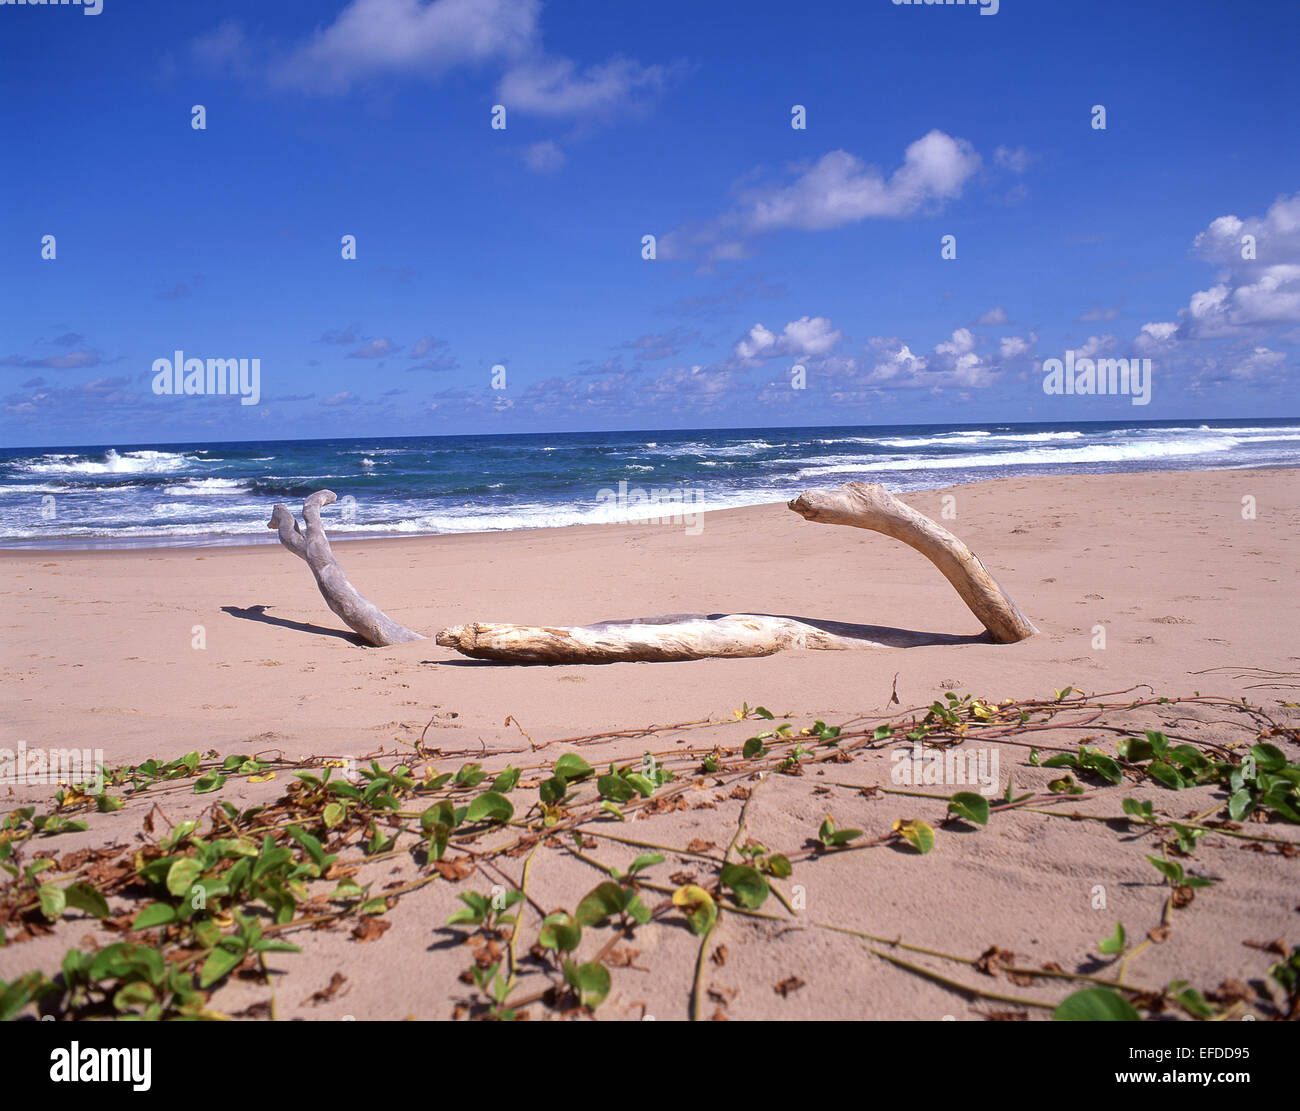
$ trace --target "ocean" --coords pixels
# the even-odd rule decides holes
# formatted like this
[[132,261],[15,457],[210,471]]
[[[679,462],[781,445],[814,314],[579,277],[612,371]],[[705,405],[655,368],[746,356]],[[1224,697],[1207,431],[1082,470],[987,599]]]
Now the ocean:
[[521,529],[668,516],[650,500],[653,491],[675,491],[692,512],[788,500],[806,488],[876,480],[897,493],[1014,475],[1300,466],[1300,417],[1206,422],[936,425],[617,432],[112,445],[0,450],[0,548],[160,547],[276,541],[265,526],[274,503],[283,501],[298,513],[304,495],[328,486],[343,502],[324,513],[332,536],[398,536]]

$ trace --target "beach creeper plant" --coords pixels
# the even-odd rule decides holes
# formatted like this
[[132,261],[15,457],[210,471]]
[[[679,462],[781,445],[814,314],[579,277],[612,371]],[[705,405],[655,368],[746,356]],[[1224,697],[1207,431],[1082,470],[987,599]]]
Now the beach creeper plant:
[[[1298,742],[1259,708],[1223,699],[1142,698],[1109,702],[1068,688],[1025,702],[950,695],[928,707],[834,726],[784,720],[754,744],[714,740],[608,765],[603,775],[572,748],[603,736],[571,739],[555,762],[491,772],[475,761],[443,773],[431,765],[417,771],[395,755],[367,760],[355,775],[336,774],[353,763],[335,757],[296,763],[245,755],[192,754],[105,772],[106,809],[93,793],[65,787],[52,797],[53,808],[21,806],[0,818],[0,935],[11,947],[65,920],[88,917],[128,932],[126,938],[89,952],[70,949],[58,979],[31,970],[0,984],[0,1016],[34,1009],[66,1017],[220,1018],[212,998],[232,976],[268,983],[268,960],[292,955],[291,930],[350,927],[358,940],[374,940],[404,896],[429,884],[453,884],[524,855],[523,881],[490,894],[463,892],[449,927],[475,949],[464,981],[476,992],[464,1013],[485,1018],[523,1017],[531,1005],[587,1015],[607,1003],[617,944],[675,918],[701,945],[690,1010],[699,1017],[705,949],[729,918],[798,922],[805,930],[845,927],[808,918],[779,888],[795,870],[830,855],[908,844],[920,854],[935,847],[935,826],[959,821],[981,830],[1003,809],[1042,819],[1114,820],[1106,815],[1054,810],[1050,793],[1005,791],[996,801],[965,791],[950,795],[836,783],[826,772],[905,737],[951,746],[976,729],[988,742],[1019,742],[1032,727],[1036,745],[1047,748],[1052,729],[1083,729],[1139,709],[1213,706],[1217,723],[1238,715],[1254,743],[1245,756],[1171,743],[1158,732],[1124,739],[1113,758],[1128,779],[1174,789],[1215,785],[1223,790],[1217,816],[1168,820],[1149,799],[1126,798],[1115,809],[1162,839],[1161,855],[1150,858],[1169,887],[1160,929],[1173,927],[1168,909],[1215,881],[1189,872],[1186,857],[1225,838],[1288,849],[1261,821],[1289,824],[1296,769],[1279,746]],[[773,847],[744,836],[749,797],[775,777],[794,768],[821,776],[819,794],[853,788],[835,807],[857,807],[851,800],[897,793],[926,815],[882,823],[870,832],[841,828],[830,817],[802,847]],[[1224,1017],[1242,1004],[1217,1001],[1185,981],[1141,989],[1124,982],[1124,971],[1150,942],[1131,947],[1121,925],[1097,950],[1116,959],[1117,977],[1104,983],[1057,969],[1046,982],[1109,993],[1056,1003],[1026,998],[1025,1004],[1063,1011],[1059,1018],[1138,1014],[1174,1005],[1191,1018]],[[653,845],[619,821],[681,808],[695,798],[710,810],[726,799],[746,799],[725,853],[703,840],[690,846]],[[541,910],[529,900],[528,875],[559,851],[603,873],[573,909]],[[139,821],[143,843],[59,854],[52,847],[94,822]],[[1052,753],[1092,783],[1087,798],[1103,799],[1119,786],[1078,742]],[[289,772],[277,795],[240,805],[220,796],[234,782],[270,784],[278,772]],[[211,795],[206,811],[173,823],[157,804],[178,793]],[[908,972],[907,940],[860,934],[873,954]],[[377,882],[387,861],[407,856],[417,877],[380,890]],[[1295,1007],[1296,954],[1275,962],[1273,979]],[[625,870],[601,861],[598,845],[628,844],[638,849]],[[670,854],[690,862],[692,874],[673,873],[670,885],[658,877]],[[523,774],[538,781],[536,800],[516,796]],[[963,967],[979,962],[926,948],[931,957]],[[1147,765],[1168,764],[1183,785],[1175,788]],[[531,960],[517,962],[522,932],[535,938]],[[711,720],[671,728],[713,730],[729,728]],[[871,807],[849,812],[871,831]],[[746,706],[736,719],[778,717]],[[1245,829],[1232,815],[1255,816]]]

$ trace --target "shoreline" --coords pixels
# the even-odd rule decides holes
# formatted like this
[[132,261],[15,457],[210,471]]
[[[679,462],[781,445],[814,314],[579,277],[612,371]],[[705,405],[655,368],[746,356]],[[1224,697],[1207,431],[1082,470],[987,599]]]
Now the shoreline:
[[[0,553],[44,552],[48,553],[259,548],[279,541],[269,528],[266,534],[208,534],[180,537],[163,534],[133,537],[66,537],[50,541],[12,541],[0,539]],[[334,529],[328,516],[323,518],[332,544],[374,541],[420,540],[464,535],[483,536],[558,531],[596,527],[639,527],[654,519],[650,514],[617,520],[576,522],[564,525],[541,525],[512,528],[448,530],[442,532],[402,531],[357,533]],[[1246,471],[1300,471],[1300,466],[1287,462],[1184,469],[1164,468],[1086,472],[1061,471],[1044,474],[1001,476],[890,492],[904,498],[927,492],[941,493],[1004,480],[1053,478],[1104,477],[1115,475],[1200,474]],[[789,499],[776,499],[748,504],[690,511],[693,516],[708,518],[712,515],[787,504]],[[876,482],[889,488],[889,471],[844,481]],[[804,489],[820,485],[810,482],[791,495],[795,497]],[[285,502],[297,517],[301,506]]]

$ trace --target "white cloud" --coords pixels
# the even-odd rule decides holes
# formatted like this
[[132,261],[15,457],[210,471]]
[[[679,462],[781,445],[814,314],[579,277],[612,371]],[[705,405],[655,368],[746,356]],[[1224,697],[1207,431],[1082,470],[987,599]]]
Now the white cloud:
[[751,192],[743,198],[743,222],[750,231],[765,231],[779,228],[826,229],[871,218],[899,218],[910,215],[926,204],[955,198],[980,165],[980,157],[967,142],[933,130],[907,147],[902,166],[887,180],[878,168],[870,166],[843,150],[831,151],[789,185]]
[[552,173],[562,168],[566,161],[566,157],[563,151],[554,141],[547,140],[532,144],[525,149],[523,156],[526,165],[533,171],[543,173]]
[[922,388],[934,390],[957,388],[982,388],[993,384],[1001,369],[977,352],[978,341],[968,328],[957,328],[948,340],[940,342],[926,355],[916,355],[908,345],[896,338],[875,337],[868,342],[868,350],[874,353],[875,362],[858,383],[862,386],[884,388]]
[[1172,349],[1177,343],[1178,324],[1174,322],[1148,322],[1142,326],[1139,335],[1135,338],[1133,346],[1140,355],[1147,356],[1164,353]]
[[747,334],[737,341],[734,348],[735,358],[754,366],[760,360],[782,356],[805,357],[820,356],[829,352],[842,338],[842,333],[834,329],[829,318],[803,316],[798,320],[787,323],[779,337],[760,323],[754,325]]
[[1250,261],[1242,258],[1243,236],[1250,235],[1256,239],[1255,251],[1258,262],[1268,265],[1300,259],[1300,192],[1293,196],[1277,198],[1262,218],[1241,219],[1234,215],[1220,216],[1195,238],[1195,247],[1206,260],[1227,266],[1241,267]]
[[749,257],[749,237],[782,229],[823,230],[871,219],[901,219],[958,197],[982,162],[970,143],[934,129],[908,146],[901,166],[889,177],[845,150],[830,151],[813,164],[789,167],[793,180],[742,189],[735,207],[714,219],[677,228],[658,237],[658,257],[667,259],[701,255],[707,265],[722,260]]
[[327,26],[318,30],[287,57],[274,76],[278,82],[324,92],[345,92],[359,80],[377,74],[396,72],[423,75],[439,74],[458,66],[523,57],[537,42],[538,0],[354,0]]
[[975,322],[976,326],[995,325],[1003,325],[1009,322],[1009,317],[1005,310],[1002,306],[997,306],[982,314]]
[[1026,171],[1035,158],[1025,147],[1021,146],[1014,148],[999,146],[994,150],[994,159],[997,165],[1014,173],[1020,174]]
[[1235,359],[1228,365],[1228,373],[1230,377],[1237,380],[1252,381],[1271,376],[1282,367],[1287,357],[1283,352],[1272,351],[1263,346],[1258,346],[1247,356]]
[[1005,362],[1017,359],[1031,352],[1036,343],[1038,338],[1036,334],[1031,332],[1028,337],[1011,336],[1001,338],[999,345],[999,357],[1001,361]]
[[517,110],[541,116],[574,116],[607,114],[633,105],[639,96],[656,95],[664,88],[668,72],[661,66],[645,66],[627,59],[614,59],[579,72],[575,63],[568,58],[551,57],[528,60],[508,70],[501,80],[497,95],[508,110]]
[[1108,353],[1116,347],[1117,337],[1111,333],[1100,336],[1091,336],[1080,346],[1074,349],[1076,358],[1094,358],[1098,355]]

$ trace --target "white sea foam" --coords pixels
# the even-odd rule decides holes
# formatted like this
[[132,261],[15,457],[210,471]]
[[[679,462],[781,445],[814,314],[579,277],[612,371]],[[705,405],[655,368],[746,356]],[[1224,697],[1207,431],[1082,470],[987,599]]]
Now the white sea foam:
[[249,486],[241,480],[226,478],[193,478],[187,480],[182,484],[165,487],[163,492],[172,496],[190,496],[196,494],[207,494],[230,495],[249,491]]
[[1120,462],[1218,453],[1228,451],[1240,443],[1235,437],[1217,437],[1186,438],[1178,440],[1089,445],[1072,448],[1029,448],[1018,451],[924,458],[879,460],[863,459],[854,467],[840,463],[803,467],[798,474],[799,479],[856,470],[865,472],[888,471],[907,471],[956,468],[971,469],[1022,466]]
[[61,475],[127,474],[131,473],[148,474],[173,472],[200,461],[193,455],[149,450],[120,453],[110,447],[100,459],[64,454],[41,455],[39,461],[27,462],[15,460],[9,464],[21,473]]

